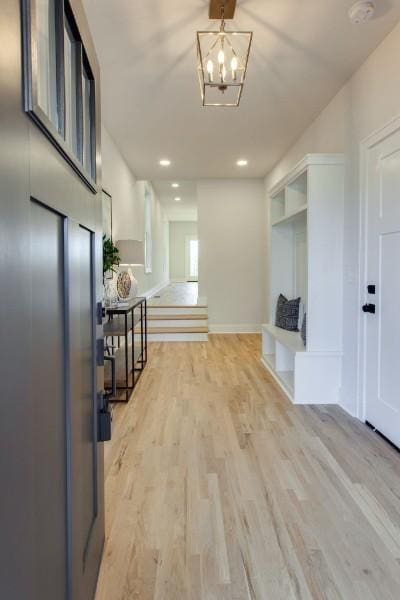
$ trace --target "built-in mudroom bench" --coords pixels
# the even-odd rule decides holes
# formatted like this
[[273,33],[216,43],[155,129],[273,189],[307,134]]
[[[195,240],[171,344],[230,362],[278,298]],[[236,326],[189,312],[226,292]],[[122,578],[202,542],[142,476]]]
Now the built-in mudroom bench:
[[[269,281],[270,297],[270,309],[269,322],[262,326],[262,361],[293,403],[304,404],[339,403],[341,380],[342,338],[343,252],[344,167],[342,154],[309,154],[289,173],[269,191],[270,247]],[[299,331],[288,331],[275,325],[275,316],[277,301],[280,294],[288,298],[301,298],[299,328],[306,312],[307,321],[305,344]]]

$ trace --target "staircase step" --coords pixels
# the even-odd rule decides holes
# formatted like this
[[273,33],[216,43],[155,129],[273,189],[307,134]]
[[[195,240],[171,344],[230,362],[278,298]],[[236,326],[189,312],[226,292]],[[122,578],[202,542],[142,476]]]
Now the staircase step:
[[148,308],[173,308],[180,309],[199,308],[207,308],[207,304],[173,304],[151,303],[151,300],[148,304]]
[[179,327],[153,327],[148,327],[148,342],[201,342],[208,341],[208,327],[195,326]]
[[164,328],[173,329],[178,327],[181,328],[187,328],[206,327],[208,324],[207,315],[205,319],[199,319],[195,316],[194,318],[177,320],[169,320],[168,315],[160,318],[156,317],[153,319],[148,321],[148,326],[152,328]]
[[207,320],[208,316],[207,314],[174,314],[156,315],[152,314],[148,316],[148,321],[157,320]]
[[[155,333],[155,328],[148,331],[148,339],[149,343],[154,342],[208,342],[208,333],[207,328],[200,328],[206,331],[198,332],[193,332],[193,328],[184,328],[184,331],[173,331],[172,328],[156,328],[161,329],[166,332],[160,333]],[[190,333],[187,331],[191,329]]]
[[189,326],[187,327],[148,327],[148,334],[176,333],[208,333],[208,327],[198,327],[200,326],[193,327]]
[[148,317],[152,316],[175,315],[179,314],[187,316],[185,317],[196,315],[207,315],[207,306],[183,306],[179,307],[170,305],[161,307],[157,305],[148,305],[147,309]]

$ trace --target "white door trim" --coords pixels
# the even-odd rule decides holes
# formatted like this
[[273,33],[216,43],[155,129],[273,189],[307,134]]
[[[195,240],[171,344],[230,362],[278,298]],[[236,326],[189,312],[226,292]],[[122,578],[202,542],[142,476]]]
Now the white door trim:
[[368,179],[367,181],[368,171],[367,163],[368,161],[368,152],[376,145],[400,130],[400,115],[398,115],[382,127],[370,134],[360,142],[360,182],[359,205],[359,280],[358,303],[359,308],[358,327],[358,350],[357,363],[358,367],[357,388],[357,416],[363,423],[366,419],[366,354],[367,350],[366,329],[366,319],[364,314],[361,310],[362,305],[367,301],[366,284],[367,286],[367,254],[368,232],[367,207]]

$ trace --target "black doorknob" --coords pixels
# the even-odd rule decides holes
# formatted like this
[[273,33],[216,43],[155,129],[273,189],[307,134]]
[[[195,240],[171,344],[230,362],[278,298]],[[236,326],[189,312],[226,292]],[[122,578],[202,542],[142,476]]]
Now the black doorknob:
[[362,309],[364,313],[370,313],[375,314],[375,304],[373,304],[367,303],[362,306]]

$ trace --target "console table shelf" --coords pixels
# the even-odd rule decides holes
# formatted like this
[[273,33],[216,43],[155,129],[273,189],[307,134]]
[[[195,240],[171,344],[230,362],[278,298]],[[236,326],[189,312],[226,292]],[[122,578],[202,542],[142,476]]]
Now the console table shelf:
[[[109,320],[103,325],[106,352],[111,355],[115,364],[116,394],[109,397],[110,402],[128,402],[130,397],[147,362],[147,305],[146,298],[141,297],[130,300],[123,305],[112,307],[106,310]],[[112,390],[112,367],[108,360],[105,365],[104,381],[106,390]]]

